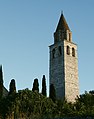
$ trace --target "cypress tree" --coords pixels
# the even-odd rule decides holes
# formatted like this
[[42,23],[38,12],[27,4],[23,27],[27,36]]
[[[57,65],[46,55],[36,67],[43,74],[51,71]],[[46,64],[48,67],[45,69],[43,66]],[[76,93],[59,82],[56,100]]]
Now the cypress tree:
[[32,91],[38,91],[39,93],[39,85],[37,77],[35,80],[34,78],[34,81]]
[[13,78],[10,83],[9,95],[10,94],[15,94],[16,93],[16,89],[15,80]]
[[45,75],[43,75],[42,82],[42,93],[45,97],[47,95],[46,90],[46,80]]
[[55,88],[53,84],[51,84],[50,87],[50,95],[49,96],[53,101],[54,103],[56,100],[56,95]]
[[3,74],[2,69],[2,65],[0,65],[0,99],[3,95]]

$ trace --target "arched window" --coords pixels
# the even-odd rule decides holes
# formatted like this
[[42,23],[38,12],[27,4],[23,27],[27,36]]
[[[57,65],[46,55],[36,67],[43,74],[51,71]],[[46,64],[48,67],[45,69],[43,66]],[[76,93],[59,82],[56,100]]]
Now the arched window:
[[68,45],[66,49],[67,55],[70,55],[70,47]]
[[72,56],[75,57],[75,50],[76,49],[72,48]]
[[58,47],[59,53],[59,55],[62,55],[62,51],[61,46]]
[[55,49],[53,49],[52,52],[52,57],[55,58]]

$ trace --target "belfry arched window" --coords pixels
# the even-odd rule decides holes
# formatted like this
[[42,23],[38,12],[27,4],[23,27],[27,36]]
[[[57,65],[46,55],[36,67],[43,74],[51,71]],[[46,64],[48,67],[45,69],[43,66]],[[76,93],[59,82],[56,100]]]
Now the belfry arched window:
[[66,49],[67,55],[70,55],[70,47],[68,45]]
[[55,58],[55,49],[53,49],[52,52],[52,57]]
[[72,56],[75,57],[75,50],[76,49],[72,48]]

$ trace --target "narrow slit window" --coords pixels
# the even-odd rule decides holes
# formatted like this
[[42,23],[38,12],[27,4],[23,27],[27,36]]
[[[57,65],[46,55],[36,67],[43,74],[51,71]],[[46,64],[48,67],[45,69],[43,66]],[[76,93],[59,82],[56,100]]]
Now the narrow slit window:
[[72,42],[72,33],[70,31],[69,36],[69,41]]
[[71,33],[69,33],[69,40],[71,43]]
[[68,56],[69,54],[70,56],[70,47],[68,45],[66,51]]
[[62,50],[60,45],[58,49],[59,51],[59,55],[62,55]]
[[55,49],[53,49],[52,53],[52,57],[55,58]]
[[76,49],[72,48],[72,56],[75,57],[75,50]]

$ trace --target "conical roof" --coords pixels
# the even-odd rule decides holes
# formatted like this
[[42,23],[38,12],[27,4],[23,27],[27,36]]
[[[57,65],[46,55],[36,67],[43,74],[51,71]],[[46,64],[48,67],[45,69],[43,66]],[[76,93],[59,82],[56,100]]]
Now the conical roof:
[[66,21],[63,14],[61,14],[58,25],[57,26],[56,31],[61,30],[69,30],[70,32],[70,30]]

